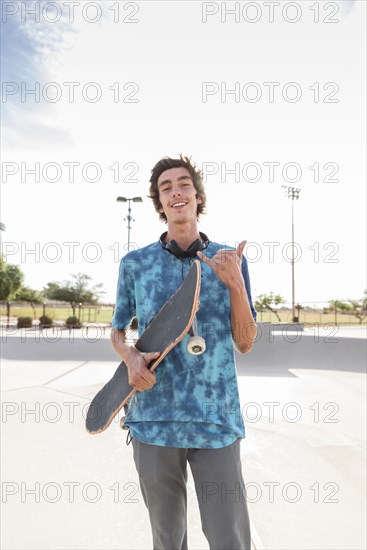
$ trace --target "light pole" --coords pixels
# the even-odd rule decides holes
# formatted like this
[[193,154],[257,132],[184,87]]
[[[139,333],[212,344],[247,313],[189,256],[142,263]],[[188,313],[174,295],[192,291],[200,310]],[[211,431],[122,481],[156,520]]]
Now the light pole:
[[293,202],[295,199],[299,200],[300,189],[284,185],[281,186],[284,188],[286,196],[292,200],[292,242],[292,258],[291,262],[292,268],[292,322],[299,322],[299,317],[295,315],[295,288],[294,265],[294,213]]
[[142,202],[142,198],[140,197],[127,198],[122,196],[120,196],[116,198],[117,202],[128,202],[128,214],[126,219],[125,217],[124,220],[128,219],[127,220],[128,224],[127,226],[128,230],[128,244],[127,248],[129,252],[130,244],[130,237],[131,225],[131,221],[136,221],[132,218],[131,213],[131,202]]

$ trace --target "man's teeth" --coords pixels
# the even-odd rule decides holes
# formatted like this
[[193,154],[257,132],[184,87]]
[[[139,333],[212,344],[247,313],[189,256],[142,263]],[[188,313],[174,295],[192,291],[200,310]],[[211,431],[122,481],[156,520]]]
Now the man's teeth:
[[179,203],[175,203],[173,206],[173,208],[183,206],[187,203],[181,202]]

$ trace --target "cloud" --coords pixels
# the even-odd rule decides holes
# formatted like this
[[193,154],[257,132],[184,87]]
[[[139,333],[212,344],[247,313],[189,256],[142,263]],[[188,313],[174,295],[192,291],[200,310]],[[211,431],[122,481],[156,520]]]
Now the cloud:
[[[29,96],[26,101],[22,100],[20,91],[22,87],[31,90],[35,88],[35,84],[54,80],[61,65],[64,53],[71,48],[77,32],[77,27],[71,28],[66,21],[62,20],[56,24],[51,24],[42,17],[36,22],[34,16],[22,17],[23,2],[18,4],[18,13],[2,20],[2,49],[1,53],[3,93],[2,115],[3,119],[3,142],[6,148],[19,150],[52,150],[70,145],[72,141],[70,133],[63,125],[63,120],[58,107],[42,101],[39,103]],[[8,91],[14,89],[15,93],[4,94],[4,90]],[[42,9],[44,1],[35,3]]]
[[[25,3],[21,2],[17,13],[11,16],[3,17],[1,28],[2,34],[2,81],[36,80],[48,75],[53,66],[52,62],[62,57],[64,51],[69,47],[72,35],[77,31],[77,27],[70,27],[67,21],[62,20],[56,24],[51,24],[42,17],[37,21],[29,15],[22,17],[22,7]],[[45,1],[34,3],[42,7]]]

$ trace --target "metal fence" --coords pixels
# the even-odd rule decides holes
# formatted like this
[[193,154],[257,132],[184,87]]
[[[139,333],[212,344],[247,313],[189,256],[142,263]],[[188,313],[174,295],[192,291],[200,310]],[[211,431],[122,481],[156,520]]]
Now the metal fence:
[[[322,302],[299,302],[300,308],[296,308],[295,313],[300,323],[307,325],[317,324],[352,325],[367,324],[367,312],[365,309],[361,315],[365,317],[362,321],[352,312],[343,312],[335,307],[329,307],[330,302],[324,301]],[[277,322],[292,323],[292,307],[290,303],[286,303],[281,306],[274,309],[275,313],[268,310],[257,309],[257,321],[262,322]],[[339,300],[342,302],[347,302],[347,300]]]
[[[42,304],[31,304],[27,302],[0,302],[0,318],[1,324],[16,324],[19,317],[31,317],[33,322],[37,324],[40,317],[45,315],[51,319],[54,324],[64,322],[67,318],[74,315],[73,309],[69,303],[53,302],[46,302]],[[365,325],[367,321],[367,312],[364,312],[365,317],[362,322],[351,312],[344,313],[335,308],[333,309],[328,308],[328,302],[300,303],[301,308],[296,312],[299,318],[299,322],[308,325],[317,324],[356,325],[361,324]],[[75,315],[81,323],[97,323],[103,325],[111,325],[114,308],[114,304],[104,304],[96,305],[80,304],[75,307]],[[279,322],[292,323],[292,308],[288,302],[275,309],[276,313],[266,310],[257,309],[257,321],[275,323]]]
[[2,324],[16,324],[18,317],[30,317],[34,323],[38,322],[41,316],[47,316],[54,322],[65,322],[67,318],[75,315],[81,323],[88,323],[111,324],[114,308],[114,304],[87,305],[79,304],[73,309],[70,304],[61,302],[55,303],[32,304],[28,302],[0,302],[0,315]]

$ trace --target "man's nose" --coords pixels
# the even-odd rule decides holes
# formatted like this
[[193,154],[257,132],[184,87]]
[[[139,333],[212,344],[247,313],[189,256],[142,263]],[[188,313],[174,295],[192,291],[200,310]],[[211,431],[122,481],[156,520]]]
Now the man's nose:
[[174,185],[173,184],[172,189],[173,196],[180,195],[181,195],[181,190],[179,186],[180,185]]

